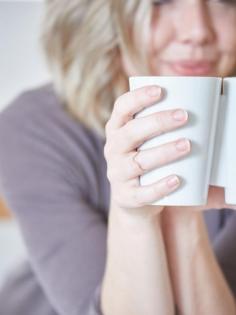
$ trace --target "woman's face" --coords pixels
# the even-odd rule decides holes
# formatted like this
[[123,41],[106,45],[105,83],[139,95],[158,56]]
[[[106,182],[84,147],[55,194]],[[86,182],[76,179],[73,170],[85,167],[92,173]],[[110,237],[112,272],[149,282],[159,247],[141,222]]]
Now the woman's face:
[[[153,12],[150,36],[148,40],[149,46],[150,65],[152,70],[152,74],[159,75],[221,76],[223,77],[235,74],[236,66],[236,0],[158,0],[153,2]],[[134,71],[130,62],[123,56],[123,65],[128,75],[135,75]]]

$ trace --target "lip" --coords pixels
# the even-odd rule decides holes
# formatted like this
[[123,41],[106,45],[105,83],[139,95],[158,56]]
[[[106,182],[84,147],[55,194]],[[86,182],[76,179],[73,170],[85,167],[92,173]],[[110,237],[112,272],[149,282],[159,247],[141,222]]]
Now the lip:
[[183,60],[185,61],[181,61],[167,62],[168,66],[170,67],[172,71],[179,75],[208,75],[212,72],[213,66],[213,62],[205,61],[195,61]]

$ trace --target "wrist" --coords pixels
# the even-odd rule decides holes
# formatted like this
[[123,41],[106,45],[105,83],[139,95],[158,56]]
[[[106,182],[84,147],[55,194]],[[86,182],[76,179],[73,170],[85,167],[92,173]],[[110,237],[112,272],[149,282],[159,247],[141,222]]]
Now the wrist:
[[162,220],[167,224],[174,228],[176,228],[180,227],[181,229],[188,230],[193,228],[196,229],[198,228],[202,221],[202,214],[199,212],[191,210],[191,208],[187,207],[166,207],[164,211],[162,213]]
[[164,210],[161,216],[161,222],[163,234],[164,234],[167,241],[173,243],[183,243],[185,247],[189,247],[192,250],[202,246],[201,245],[207,238],[207,234],[205,226],[203,221],[202,214],[199,212],[192,211],[188,208],[178,208],[172,209],[173,207]]
[[[109,227],[111,224],[113,229],[117,227],[120,230],[126,230],[128,229],[134,233],[138,233],[140,235],[145,231],[149,230],[158,229],[160,225],[160,214],[152,215],[150,213],[150,207],[156,208],[153,206],[148,206],[140,208],[127,208],[119,207],[112,199],[110,204],[109,223]],[[159,213],[159,209],[155,211]],[[154,208],[151,211],[155,212]]]

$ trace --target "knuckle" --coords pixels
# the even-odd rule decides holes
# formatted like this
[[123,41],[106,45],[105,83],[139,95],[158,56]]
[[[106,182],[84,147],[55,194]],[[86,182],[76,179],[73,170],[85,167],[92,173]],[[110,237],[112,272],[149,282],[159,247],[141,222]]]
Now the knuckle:
[[130,164],[131,164],[129,171],[129,177],[131,178],[140,176],[144,173],[143,172],[142,168],[139,166],[140,165],[132,160]]
[[139,151],[136,151],[132,158],[133,160],[133,164],[137,173],[142,174],[148,169],[148,163],[147,159],[143,159],[142,157],[142,153],[139,149]]
[[130,131],[128,130],[132,130],[136,129],[137,125],[137,120],[135,119],[131,119],[133,120],[129,120],[126,125],[125,128],[128,133]]
[[106,159],[107,158],[115,154],[115,152],[117,152],[116,148],[117,146],[118,140],[117,133],[112,131],[109,135],[107,135],[105,144],[103,148],[103,152]]
[[108,179],[110,182],[111,180],[110,173],[108,169],[106,173],[107,180]]
[[108,168],[106,173],[107,177],[109,180],[110,181],[112,181],[113,177],[113,176],[112,172],[110,168]]
[[109,155],[109,149],[107,143],[106,143],[103,149],[104,156],[106,159]]
[[130,130],[127,131],[129,132],[124,132],[123,137],[124,135],[124,139],[126,139],[126,142],[133,145],[134,144],[136,144],[137,140],[136,142],[136,138],[134,133],[131,128]]
[[106,142],[103,149],[104,156],[107,160],[108,158],[110,159],[114,153],[113,150],[114,152],[112,145],[112,143],[108,142]]

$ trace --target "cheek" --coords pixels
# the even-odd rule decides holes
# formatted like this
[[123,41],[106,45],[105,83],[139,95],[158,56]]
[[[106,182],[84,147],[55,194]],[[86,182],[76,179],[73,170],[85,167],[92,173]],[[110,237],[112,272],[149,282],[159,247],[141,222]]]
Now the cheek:
[[169,43],[173,37],[173,31],[171,28],[169,18],[165,18],[170,16],[171,15],[167,13],[169,12],[164,12],[164,14],[156,14],[152,22],[151,28],[150,31],[150,42],[151,52],[156,54],[157,53],[161,53],[164,49]]
[[[217,37],[216,48],[218,50],[219,54],[219,58],[218,69],[221,76],[228,76],[235,75],[236,63],[236,38],[235,34],[236,24],[236,20],[235,22],[225,19],[218,20],[218,22],[215,28]],[[219,21],[220,21],[222,22],[220,24]]]
[[220,29],[218,35],[219,33],[218,37],[219,49],[222,53],[235,54],[236,57],[236,38],[235,34],[236,26],[235,24],[234,27],[222,24]]
[[220,16],[217,16],[217,14],[215,14],[214,25],[215,31],[216,29],[217,41],[218,48],[222,53],[235,54],[236,56],[236,38],[235,34],[236,26],[236,7],[232,8],[230,12],[229,7],[224,13],[224,18],[222,18],[222,12]]

